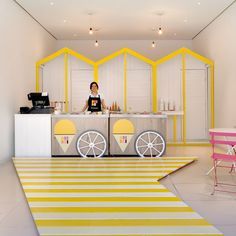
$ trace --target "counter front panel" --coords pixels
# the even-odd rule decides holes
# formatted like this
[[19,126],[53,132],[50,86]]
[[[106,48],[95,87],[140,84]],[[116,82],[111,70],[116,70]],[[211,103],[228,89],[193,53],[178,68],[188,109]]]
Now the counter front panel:
[[[108,141],[108,115],[52,115],[52,134],[51,138],[52,140],[52,156],[78,156],[80,155],[77,150],[77,142],[79,137],[86,132],[90,131],[94,131],[98,132],[103,135],[107,143]],[[96,135],[92,132],[84,138],[84,146],[86,146],[86,142],[90,143],[90,139],[95,139]],[[108,149],[106,148],[106,152],[103,154],[108,155]],[[89,154],[93,155],[92,148],[89,152]]]
[[165,140],[166,136],[166,122],[167,118],[166,115],[141,115],[143,114],[138,115],[120,114],[122,115],[116,114],[118,115],[110,115],[110,130],[109,128],[110,136],[110,155],[137,155],[135,148],[135,141],[142,133],[150,131],[158,132]]

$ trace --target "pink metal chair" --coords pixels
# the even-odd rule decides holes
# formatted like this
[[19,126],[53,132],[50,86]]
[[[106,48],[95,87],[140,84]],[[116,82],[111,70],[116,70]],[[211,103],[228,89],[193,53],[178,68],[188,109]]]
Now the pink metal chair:
[[[235,187],[235,191],[226,189],[222,189],[223,186],[236,186],[236,182],[235,184],[226,182],[219,182],[218,179],[218,173],[217,168],[229,168],[230,170],[229,174],[232,174],[234,169],[235,172],[236,167],[235,162],[236,164],[236,155],[235,151],[236,139],[235,140],[236,134],[236,129],[222,129],[218,128],[220,129],[210,129],[209,131],[210,137],[210,141],[212,145],[212,149],[213,151],[212,155],[214,172],[214,188],[212,194],[214,194],[216,190],[217,191],[236,193],[236,189]],[[226,145],[231,147],[231,151],[230,152],[228,148],[228,152],[224,154],[222,153],[217,152],[215,145]]]

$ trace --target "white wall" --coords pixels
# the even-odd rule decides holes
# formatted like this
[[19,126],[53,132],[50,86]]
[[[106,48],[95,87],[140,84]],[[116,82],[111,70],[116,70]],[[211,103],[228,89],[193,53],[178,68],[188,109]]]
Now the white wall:
[[0,162],[10,158],[14,155],[14,121],[13,117],[14,113],[18,111],[20,106],[28,105],[26,95],[31,91],[35,90],[35,62],[40,59],[52,53],[55,49],[55,40],[37,23],[23,10],[13,1],[5,0],[0,0],[0,30],[1,34],[0,39],[0,94],[1,97],[0,102],[0,118],[1,132],[0,155]]
[[193,49],[199,53],[215,61],[215,127],[231,127],[236,126],[236,108],[235,104],[236,98],[236,64],[235,60],[236,52],[236,4],[234,4],[228,9],[216,20],[193,40]]
[[94,47],[94,40],[58,40],[56,44],[58,49],[65,47],[67,47],[95,61],[100,59],[104,57],[125,47],[132,49],[145,56],[152,60],[156,60],[182,47],[186,47],[192,50],[192,40],[161,40],[157,41],[156,48],[151,47],[152,40],[107,40],[99,41],[99,47]]

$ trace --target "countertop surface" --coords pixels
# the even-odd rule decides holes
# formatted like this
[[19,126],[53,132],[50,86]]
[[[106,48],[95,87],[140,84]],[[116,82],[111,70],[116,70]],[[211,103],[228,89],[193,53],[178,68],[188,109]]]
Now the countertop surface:
[[180,111],[164,111],[166,112],[156,113],[145,113],[147,112],[139,113],[124,113],[118,112],[104,113],[98,112],[100,113],[86,113],[88,112],[82,113],[73,112],[75,113],[62,113],[54,114],[56,113],[48,114],[15,114],[18,115],[25,115],[29,116],[30,115],[34,116],[38,115],[43,116],[62,117],[79,117],[83,118],[86,117],[106,118],[125,117],[136,118],[134,117],[147,118],[166,118],[169,116],[178,115],[182,116],[184,112]]

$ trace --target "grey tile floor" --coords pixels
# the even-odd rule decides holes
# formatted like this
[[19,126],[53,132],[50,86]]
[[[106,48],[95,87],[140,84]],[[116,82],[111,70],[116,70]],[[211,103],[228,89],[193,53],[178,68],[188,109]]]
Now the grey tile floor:
[[[227,236],[236,236],[236,194],[216,192],[214,196],[211,196],[213,179],[211,173],[208,177],[206,173],[212,165],[212,162],[210,158],[211,151],[211,147],[168,147],[166,154],[168,156],[197,156],[199,160],[163,179],[160,182],[178,196],[203,217],[216,227]],[[11,161],[10,161],[0,164],[0,236],[39,236],[27,204],[13,165]],[[233,177],[226,172],[221,172],[223,178],[232,180],[236,182],[236,174],[233,174]]]

